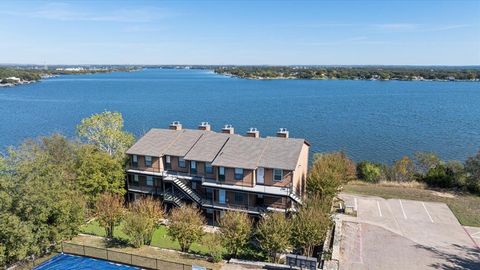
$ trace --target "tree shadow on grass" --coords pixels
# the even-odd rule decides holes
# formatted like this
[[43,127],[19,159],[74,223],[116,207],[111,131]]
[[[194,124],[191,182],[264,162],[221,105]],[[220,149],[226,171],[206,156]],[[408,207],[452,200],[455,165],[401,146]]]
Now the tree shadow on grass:
[[124,248],[129,247],[131,246],[127,240],[118,238],[113,238],[109,239],[105,238],[105,244],[106,248]]
[[447,251],[438,250],[438,249],[417,244],[416,247],[429,251],[435,255],[440,261],[432,264],[430,266],[436,269],[452,270],[453,269],[480,269],[480,249],[471,247],[454,244],[451,246],[453,249],[447,252]]

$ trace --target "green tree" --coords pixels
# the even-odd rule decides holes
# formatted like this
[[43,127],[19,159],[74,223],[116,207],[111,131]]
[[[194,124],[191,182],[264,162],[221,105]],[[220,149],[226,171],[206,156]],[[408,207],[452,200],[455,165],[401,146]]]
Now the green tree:
[[300,209],[293,217],[292,235],[291,236],[292,242],[296,248],[301,248],[304,256],[313,256],[313,251],[315,247],[321,244],[324,240],[329,227],[331,224],[330,214],[331,200],[327,198],[322,199],[318,197],[311,197]]
[[192,206],[182,205],[181,207],[175,208],[172,210],[169,216],[168,230],[167,231],[169,236],[174,240],[178,241],[183,252],[188,252],[189,249],[192,243],[201,240],[204,233],[203,231],[203,227],[205,224],[205,220],[203,216],[200,211],[196,208]]
[[256,237],[259,243],[260,247],[269,257],[273,262],[277,263],[279,258],[278,255],[286,250],[291,247],[290,241],[291,227],[292,229],[291,221],[286,218],[284,213],[274,212],[270,212],[265,215],[257,224]]
[[220,233],[224,242],[225,247],[229,253],[229,254],[236,258],[239,252],[239,251],[243,249],[248,242],[250,238],[252,231],[252,223],[250,219],[246,213],[237,211],[227,211],[224,216],[220,220]]
[[109,156],[106,152],[100,151],[91,145],[83,145],[78,148],[78,158],[76,166],[77,181],[77,185],[79,188],[87,197],[91,206],[93,206],[95,201],[99,194],[107,192],[122,195],[125,193],[125,173],[123,163],[120,159]]
[[437,166],[444,164],[444,163],[438,156],[438,155],[432,152],[415,152],[414,155],[414,159],[415,163],[416,171],[418,174],[422,175],[426,174],[429,170]]
[[413,181],[414,177],[415,169],[413,161],[407,156],[404,156],[399,160],[395,162],[391,169],[391,171],[390,176],[391,180],[400,182]]
[[202,239],[203,246],[204,245],[207,249],[209,254],[213,262],[218,262],[222,260],[223,249],[221,235],[218,233],[207,233]]
[[373,163],[369,161],[363,161],[357,164],[357,172],[358,178],[364,181],[372,183],[376,183],[384,179],[384,174],[382,165],[380,164]]
[[77,133],[80,138],[90,144],[94,145],[99,149],[108,153],[109,155],[123,157],[126,151],[134,142],[134,136],[131,134],[123,130],[124,122],[121,113],[106,111],[99,114],[95,114],[87,118],[83,119],[77,127]]
[[[69,239],[78,233],[78,228],[84,221],[84,206],[83,195],[76,190],[74,181],[75,171],[69,166],[74,164],[74,147],[63,137],[56,135],[50,137],[41,138],[35,141],[27,141],[17,148],[10,148],[7,155],[1,162],[0,171],[0,185],[2,189],[0,196],[2,203],[0,207],[2,217],[1,226],[6,226],[0,230],[6,233],[0,242],[5,248],[4,255],[6,263],[10,263],[24,255],[40,255],[48,252],[51,246],[65,239]],[[27,243],[27,250],[21,243]],[[8,244],[12,241],[19,243]]]
[[316,154],[315,153],[312,167],[307,178],[307,191],[312,194],[317,194],[324,196],[332,197],[336,194],[341,184],[345,183],[356,178],[356,168],[354,162],[350,159],[342,152],[332,152],[334,153]]
[[465,163],[465,171],[467,175],[467,186],[470,191],[476,193],[480,194],[480,151],[478,151],[477,154],[468,158]]
[[100,225],[106,230],[106,238],[113,238],[113,234],[115,226],[119,225],[123,217],[125,210],[123,203],[124,201],[123,197],[117,194],[105,193],[100,196],[96,202],[96,215]]
[[150,197],[144,197],[132,203],[125,217],[125,225],[123,229],[124,233],[130,236],[131,244],[135,247],[139,247],[143,245],[149,245],[151,241],[154,232],[158,227],[164,214],[163,208],[160,202]]
[[21,221],[19,217],[15,215],[1,214],[0,217],[0,267],[13,262],[20,260],[24,258],[31,253],[30,245],[32,244],[34,236],[32,233],[31,227],[25,222]]

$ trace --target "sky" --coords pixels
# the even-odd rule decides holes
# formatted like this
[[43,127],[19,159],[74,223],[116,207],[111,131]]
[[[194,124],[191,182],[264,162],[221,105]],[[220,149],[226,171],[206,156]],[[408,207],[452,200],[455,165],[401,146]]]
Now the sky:
[[128,1],[124,0],[100,1],[45,1],[1,0],[0,5],[0,63],[35,64],[205,64],[224,65],[230,64],[245,65],[480,65],[480,0],[416,0],[409,0],[303,1],[221,0],[213,1]]

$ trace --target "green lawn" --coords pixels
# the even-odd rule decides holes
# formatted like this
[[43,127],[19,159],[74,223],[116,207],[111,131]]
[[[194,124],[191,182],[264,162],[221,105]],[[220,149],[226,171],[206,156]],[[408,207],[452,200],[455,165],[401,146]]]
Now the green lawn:
[[[151,246],[168,249],[180,250],[180,246],[177,241],[173,241],[167,234],[166,226],[161,225],[154,233],[152,239]],[[98,222],[94,221],[81,227],[81,231],[82,233],[104,237],[106,233],[104,229],[99,226]],[[114,237],[123,240],[128,240],[129,238],[122,230],[124,224],[121,224],[115,228],[114,233]],[[190,249],[191,252],[196,253],[205,254],[207,251],[206,247],[199,243],[193,243]]]
[[358,194],[381,197],[387,199],[393,198],[415,200],[423,201],[440,202],[446,203],[462,225],[480,227],[480,196],[468,194],[462,194],[441,192],[425,189],[408,187],[386,186],[364,183],[366,184],[348,184],[344,186],[343,192],[347,193]]

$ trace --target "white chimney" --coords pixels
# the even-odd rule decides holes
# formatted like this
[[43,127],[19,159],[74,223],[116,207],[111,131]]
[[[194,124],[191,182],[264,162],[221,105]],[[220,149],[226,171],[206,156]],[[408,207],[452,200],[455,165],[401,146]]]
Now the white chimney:
[[224,126],[221,131],[223,133],[230,134],[234,134],[234,129],[232,125],[228,124],[224,125]]
[[247,137],[259,138],[260,136],[260,134],[258,130],[256,129],[258,128],[253,128],[253,127],[249,129],[246,134]]
[[174,121],[170,124],[169,129],[174,130],[182,130],[182,124],[178,121]]
[[289,136],[289,133],[287,129],[285,128],[280,128],[278,132],[277,133],[277,137],[286,138],[290,137]]
[[201,122],[201,123],[198,127],[199,131],[200,130],[210,131],[211,129],[211,125],[207,122]]

